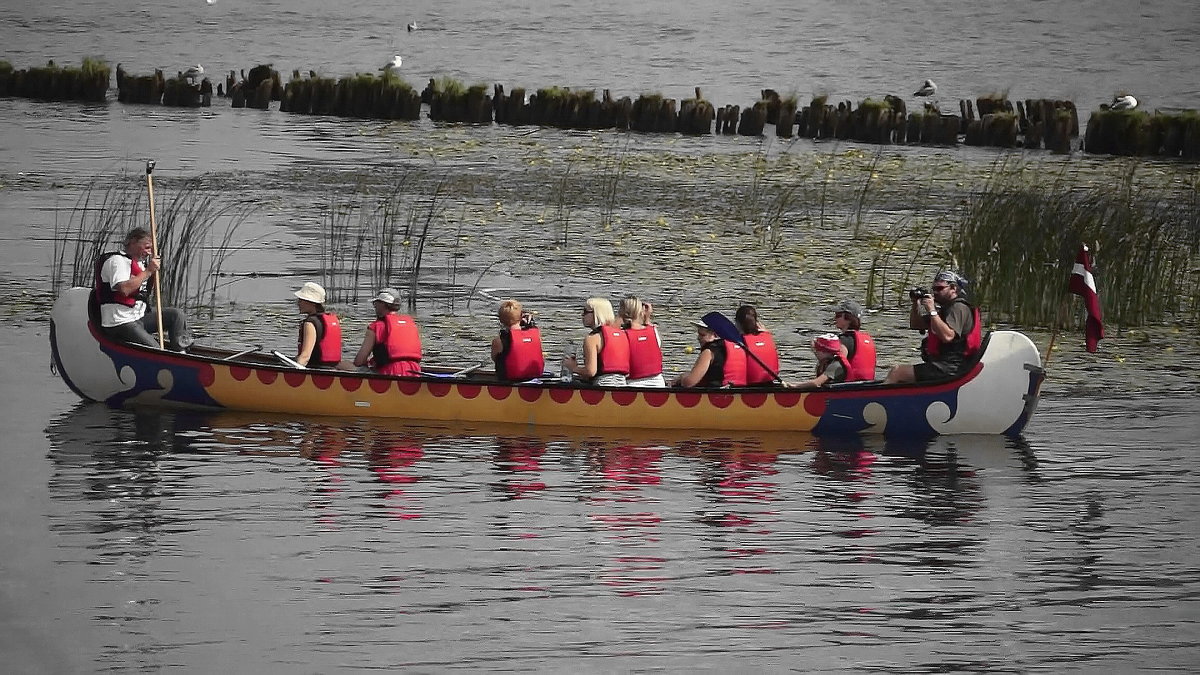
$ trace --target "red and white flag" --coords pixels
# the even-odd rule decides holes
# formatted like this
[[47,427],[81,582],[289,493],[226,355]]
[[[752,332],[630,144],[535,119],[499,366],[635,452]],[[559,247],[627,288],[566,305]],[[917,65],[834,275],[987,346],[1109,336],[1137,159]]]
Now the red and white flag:
[[1097,349],[1098,343],[1104,336],[1100,303],[1092,271],[1092,259],[1086,245],[1081,245],[1074,264],[1069,286],[1070,292],[1083,298],[1088,313],[1085,330],[1087,351],[1094,353]]

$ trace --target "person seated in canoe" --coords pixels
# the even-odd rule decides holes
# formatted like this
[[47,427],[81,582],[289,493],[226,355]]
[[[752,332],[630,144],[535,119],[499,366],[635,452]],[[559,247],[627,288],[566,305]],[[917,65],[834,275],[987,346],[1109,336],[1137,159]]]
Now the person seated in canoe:
[[896,365],[888,373],[884,384],[938,381],[959,375],[964,366],[979,350],[981,343],[981,322],[978,309],[969,304],[965,297],[966,280],[952,271],[942,271],[935,276],[929,291],[914,288],[911,292],[910,327],[925,334],[921,347],[922,363],[913,365]]
[[812,339],[812,349],[817,359],[816,373],[814,378],[798,383],[789,383],[789,387],[808,390],[817,389],[828,385],[847,381],[851,367],[847,356],[848,350],[837,334],[827,333]]
[[[154,335],[158,329],[158,315],[156,310],[147,308],[147,282],[160,271],[160,259],[152,256],[153,246],[151,234],[142,228],[133,228],[123,240],[123,250],[105,253],[99,256],[94,267],[94,301],[98,310],[101,332],[114,340],[156,347],[161,343]],[[192,344],[192,339],[184,313],[176,308],[165,306],[162,310],[162,322],[169,348],[175,351],[183,351]]]
[[492,340],[491,353],[497,378],[502,381],[524,381],[541,377],[544,367],[544,359],[540,331],[531,314],[524,312],[520,302],[509,299],[500,304],[497,314],[501,327],[499,335]]
[[325,311],[326,292],[323,287],[313,282],[307,282],[294,293],[300,313],[306,316],[300,324],[298,342],[298,352],[294,360],[301,365],[309,367],[326,368],[336,368],[340,364],[342,356],[342,340],[340,322],[335,313]]
[[749,356],[746,365],[746,382],[748,386],[759,386],[775,384],[779,370],[779,357],[773,337],[758,320],[756,308],[750,305],[741,305],[735,313],[735,322],[745,342],[745,349],[758,359]]
[[849,364],[849,370],[845,381],[871,381],[875,379],[876,361],[876,350],[874,340],[866,331],[862,330],[861,323],[864,311],[859,303],[850,299],[845,299],[835,306],[833,323],[838,330],[838,337],[847,350],[846,358]]
[[714,329],[704,322],[692,322],[697,330],[697,338],[700,345],[700,353],[691,369],[673,380],[670,386],[681,387],[708,387],[715,388],[732,386],[737,387],[746,386],[747,358],[745,350],[738,344],[722,339]]
[[421,340],[416,322],[411,316],[399,313],[399,292],[392,288],[383,288],[372,301],[376,319],[367,326],[363,341],[353,361],[355,366],[368,368],[372,371],[380,374],[402,376],[416,376],[420,374],[420,362],[422,355]]
[[653,306],[630,294],[621,301],[619,312],[622,324],[629,341],[630,353],[630,373],[627,379],[627,385],[637,387],[666,387],[662,371],[662,360],[661,339],[656,326],[651,321]]
[[584,360],[580,365],[573,353],[564,357],[563,367],[589,384],[603,386],[625,386],[630,370],[630,357],[629,340],[618,322],[610,302],[602,298],[589,298],[582,310],[582,324],[592,330],[584,339],[582,348]]

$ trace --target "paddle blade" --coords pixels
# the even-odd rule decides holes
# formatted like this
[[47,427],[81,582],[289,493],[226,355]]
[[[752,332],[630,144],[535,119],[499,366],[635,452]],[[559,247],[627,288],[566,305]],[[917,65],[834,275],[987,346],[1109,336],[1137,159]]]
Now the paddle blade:
[[745,339],[735,324],[719,312],[714,311],[706,314],[702,317],[702,321],[707,325],[723,339],[745,346]]

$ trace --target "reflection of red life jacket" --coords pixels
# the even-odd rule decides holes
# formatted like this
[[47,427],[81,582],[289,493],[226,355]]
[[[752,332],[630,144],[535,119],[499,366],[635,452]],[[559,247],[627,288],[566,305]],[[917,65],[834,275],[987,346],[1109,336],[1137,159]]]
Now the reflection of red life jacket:
[[[139,299],[143,299],[143,294],[140,288],[133,294],[127,295],[113,289],[110,283],[103,281],[101,275],[103,266],[108,259],[117,255],[128,257],[124,252],[109,252],[101,255],[97,260],[94,269],[94,290],[97,304],[119,304],[130,307],[134,306]],[[131,258],[131,278],[143,273],[143,269],[138,260]]]
[[[703,345],[702,349],[709,349],[713,355],[713,363],[701,381],[700,386],[710,387],[733,386],[745,386],[747,374],[747,358],[745,350],[735,343],[721,339],[717,339]],[[717,373],[720,373],[720,380],[717,379]]]
[[943,344],[931,329],[927,332],[924,345],[926,355],[932,360],[951,356],[955,351],[960,351],[964,359],[968,359],[978,352],[982,339],[982,333],[980,315],[978,308],[971,305],[964,298],[955,298],[953,302],[960,302],[967,305],[972,311],[973,325],[965,337],[960,335],[950,342]]
[[297,351],[301,351],[303,343],[303,324],[307,322],[312,323],[316,329],[316,343],[309,360],[309,366],[335,366],[341,361],[342,351],[341,328],[336,315],[330,312],[308,316],[301,325]]
[[645,326],[638,329],[628,328],[624,329],[628,339],[630,355],[630,366],[629,379],[640,379],[662,374],[662,352],[655,326]]
[[375,370],[381,374],[394,375],[414,375],[419,373],[419,362],[422,356],[421,342],[418,329],[412,316],[390,313],[383,318],[372,322],[369,327],[374,332],[375,342],[372,352]]
[[524,328],[514,326],[500,331],[501,351],[496,360],[497,377],[502,380],[519,381],[537,378],[542,374],[544,367],[544,359],[540,334],[540,329],[535,326]]
[[[778,353],[772,335],[766,331],[761,331],[757,333],[743,335],[747,351],[755,356],[765,364],[766,369],[753,358],[747,358],[746,365],[746,384],[751,386],[774,383],[775,379],[774,373],[778,373],[779,367]],[[768,372],[766,368],[769,368],[772,373]]]
[[854,338],[855,343],[854,354],[848,362],[840,357],[847,372],[846,381],[869,381],[875,379],[876,359],[876,348],[873,338],[863,330],[844,332]]
[[608,325],[594,328],[593,333],[599,333],[601,340],[601,347],[598,354],[597,376],[605,374],[615,374],[630,375],[630,345],[624,329]]

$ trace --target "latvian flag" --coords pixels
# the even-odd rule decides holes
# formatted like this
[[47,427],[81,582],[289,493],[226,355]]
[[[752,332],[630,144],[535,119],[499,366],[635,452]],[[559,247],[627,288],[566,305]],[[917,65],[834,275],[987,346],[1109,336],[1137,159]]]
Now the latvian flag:
[[1096,352],[1098,341],[1104,337],[1101,308],[1092,271],[1092,259],[1086,245],[1081,245],[1074,264],[1069,286],[1070,292],[1083,298],[1087,310],[1086,331],[1086,347],[1088,352]]

